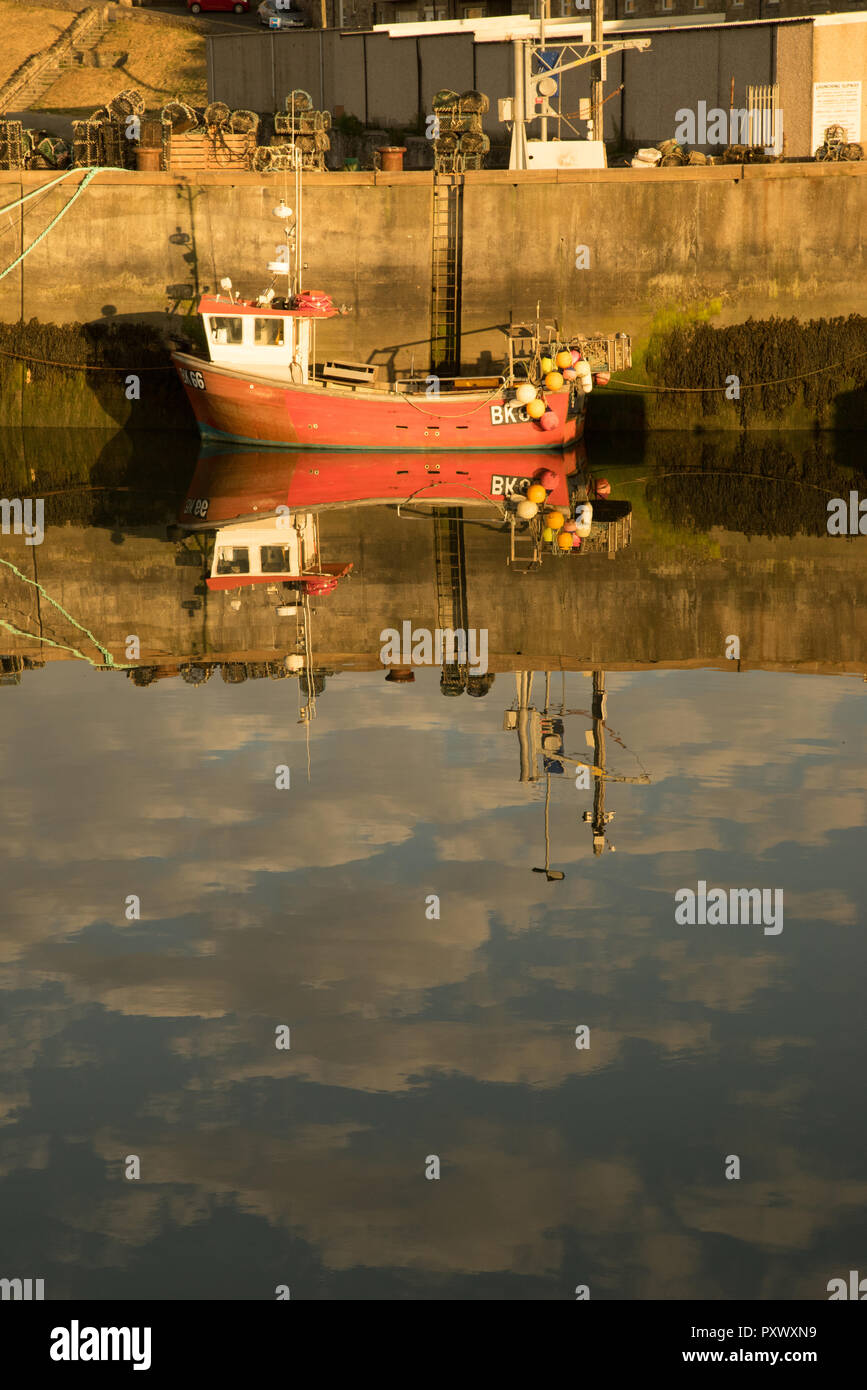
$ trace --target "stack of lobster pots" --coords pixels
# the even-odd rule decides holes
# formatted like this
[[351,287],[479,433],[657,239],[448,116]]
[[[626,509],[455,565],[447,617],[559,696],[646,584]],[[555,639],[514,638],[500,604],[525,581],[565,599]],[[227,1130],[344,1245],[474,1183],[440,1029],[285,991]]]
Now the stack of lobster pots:
[[142,94],[133,88],[120,93],[105,106],[98,108],[85,120],[73,120],[73,164],[78,167],[102,167],[135,168],[139,130],[135,124],[144,115],[145,103]]
[[22,121],[3,118],[0,122],[0,170],[18,170],[24,167],[24,133]]
[[232,110],[223,102],[213,102],[206,106],[200,123],[196,111],[176,101],[163,110],[163,122],[170,125],[167,142],[168,150],[168,169],[179,173],[206,170],[223,170],[230,172],[254,168],[259,118],[256,113],[248,110]]
[[485,155],[490,151],[490,140],[483,131],[482,118],[489,110],[489,98],[479,91],[468,91],[462,95],[446,89],[438,92],[433,100],[434,122],[434,160],[436,172],[455,173],[483,168]]
[[258,170],[286,170],[294,168],[299,153],[303,170],[323,171],[325,167],[325,155],[330,149],[331,114],[327,111],[315,110],[309,93],[296,88],[286,97],[285,111],[274,115],[274,136],[270,145],[258,147],[254,159],[254,167]]

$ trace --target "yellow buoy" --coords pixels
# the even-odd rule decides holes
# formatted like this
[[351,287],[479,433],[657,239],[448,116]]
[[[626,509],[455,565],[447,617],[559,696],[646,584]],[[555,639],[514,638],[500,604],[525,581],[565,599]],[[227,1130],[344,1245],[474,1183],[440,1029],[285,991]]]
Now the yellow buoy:
[[561,373],[557,371],[549,371],[545,378],[545,388],[552,391],[558,390],[564,386],[564,379]]
[[529,383],[525,382],[518,386],[515,393],[516,399],[519,403],[525,405],[535,399],[537,394],[537,388]]
[[572,358],[571,351],[561,350],[556,357],[556,366],[561,369],[572,366]]
[[536,397],[526,405],[526,409],[529,416],[533,419],[539,419],[545,412],[547,408],[546,403],[540,398]]
[[547,496],[546,490],[541,484],[535,483],[529,486],[525,495],[529,501],[537,504],[544,503]]
[[557,537],[557,545],[562,550],[571,550],[573,547],[572,533],[561,531]]
[[543,357],[540,364],[542,373],[545,374],[551,372],[554,366],[553,360],[549,357]]
[[545,520],[548,527],[554,531],[558,531],[562,529],[565,519],[562,513],[558,511],[554,511],[546,515]]

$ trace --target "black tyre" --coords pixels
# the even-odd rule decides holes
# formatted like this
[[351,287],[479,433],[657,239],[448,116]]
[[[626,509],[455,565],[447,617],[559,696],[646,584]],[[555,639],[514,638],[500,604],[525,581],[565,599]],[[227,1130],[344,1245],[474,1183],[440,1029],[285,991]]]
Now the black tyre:
[[191,13],[196,14],[201,13],[201,4],[196,3],[190,6]]

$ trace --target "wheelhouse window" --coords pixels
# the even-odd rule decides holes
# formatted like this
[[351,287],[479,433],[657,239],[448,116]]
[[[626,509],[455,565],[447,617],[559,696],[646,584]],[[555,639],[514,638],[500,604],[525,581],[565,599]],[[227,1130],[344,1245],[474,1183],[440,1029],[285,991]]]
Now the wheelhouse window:
[[219,345],[230,345],[241,344],[243,336],[243,321],[241,316],[228,316],[216,315],[211,317],[211,333],[212,341]]
[[254,336],[256,345],[269,346],[284,346],[284,324],[282,319],[278,317],[256,317],[254,321]]
[[260,550],[260,567],[263,574],[291,573],[291,548],[278,545],[263,545]]
[[221,575],[245,575],[250,573],[249,547],[241,547],[221,546],[218,551],[216,574]]

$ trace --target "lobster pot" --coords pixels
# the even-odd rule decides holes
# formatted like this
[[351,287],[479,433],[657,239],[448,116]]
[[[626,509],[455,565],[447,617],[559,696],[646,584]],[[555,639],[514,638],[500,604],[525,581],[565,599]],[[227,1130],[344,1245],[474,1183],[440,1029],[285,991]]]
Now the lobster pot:
[[11,120],[0,120],[0,169],[7,170],[13,170],[22,169],[24,162],[24,151],[23,128],[21,121]]
[[459,99],[460,110],[465,113],[475,113],[480,117],[488,112],[490,108],[490,102],[487,95],[472,89],[462,94]]
[[98,127],[87,121],[72,121],[73,137],[73,163],[79,167],[91,167],[99,163],[99,142]]
[[204,114],[204,122],[208,127],[215,126],[220,127],[226,125],[231,115],[231,109],[223,102],[216,101],[210,103],[205,107]]
[[294,137],[323,133],[331,128],[331,122],[330,113],[322,111],[306,111],[285,115],[278,113],[274,115],[274,130],[277,135]]
[[433,109],[436,111],[444,107],[457,107],[460,100],[460,94],[449,89],[442,89],[434,95],[432,102]]
[[110,116],[125,123],[127,117],[131,115],[140,116],[144,114],[146,105],[144,97],[137,89],[126,89],[113,98],[108,104],[108,112]]
[[130,168],[134,167],[134,142],[127,139],[125,123],[117,119],[108,119],[101,122],[98,128],[98,163],[105,167]]
[[313,108],[313,103],[311,95],[307,92],[301,89],[295,89],[289,93],[285,100],[285,105],[287,112],[292,112],[311,111]]
[[163,125],[168,127],[172,133],[180,135],[195,129],[198,124],[198,117],[195,108],[186,103],[173,99],[161,108],[160,118]]
[[163,122],[157,117],[151,117],[141,121],[140,134],[140,145],[147,148],[154,148],[163,146]]
[[459,145],[460,151],[465,154],[480,154],[487,153],[490,149],[490,140],[484,133],[468,132],[460,136]]
[[295,151],[300,148],[301,160],[301,168],[305,170],[320,171],[324,170],[324,153],[316,148],[315,137],[303,137],[309,143],[306,149],[300,140],[256,148],[252,166],[256,172],[273,171],[292,171],[295,166]]
[[[71,160],[71,152],[70,147],[66,141],[48,132],[34,132],[33,155],[29,167],[40,167],[61,169],[69,167]],[[34,161],[37,156],[42,163],[40,165]]]
[[259,123],[259,117],[255,112],[241,109],[231,113],[228,122],[228,128],[231,133],[255,135],[258,131]]
[[691,151],[687,158],[687,164],[691,166],[699,166],[706,165],[708,161],[706,155],[698,151]]

